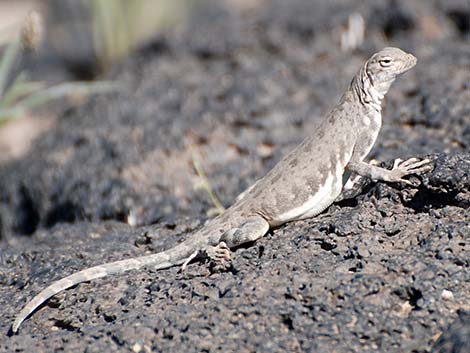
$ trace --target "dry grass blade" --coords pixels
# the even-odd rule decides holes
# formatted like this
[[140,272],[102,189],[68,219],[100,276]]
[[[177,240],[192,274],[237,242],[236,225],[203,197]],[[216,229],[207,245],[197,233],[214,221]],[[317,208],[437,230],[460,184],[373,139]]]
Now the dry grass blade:
[[15,79],[4,95],[0,100],[0,110],[8,107],[13,105],[17,101],[22,98],[31,94],[34,92],[39,90],[45,86],[42,82],[28,81],[25,73],[20,73]]
[[64,96],[79,95],[86,95],[111,92],[119,90],[122,86],[115,82],[103,81],[97,82],[68,82],[40,90],[24,98],[17,103],[22,109],[29,109],[52,100],[64,97]]
[[200,163],[200,159],[198,154],[194,149],[192,152],[192,157],[193,165],[195,169],[197,174],[200,178],[202,182],[198,186],[206,191],[211,201],[214,206],[214,208],[208,211],[208,215],[214,214],[218,215],[223,213],[226,210],[217,197],[210,184]]
[[[51,101],[68,96],[77,95],[89,95],[93,94],[114,92],[120,90],[123,86],[121,83],[105,81],[91,82],[69,82],[46,88],[39,82],[27,82],[19,80],[17,84],[12,86],[7,92],[4,98],[7,99],[8,102],[0,101],[0,122],[20,116],[28,110]],[[14,89],[17,92],[9,92]]]
[[92,22],[92,36],[95,53],[103,68],[107,67],[114,61],[126,55],[132,50],[146,42],[164,29],[174,25],[182,21],[190,10],[191,5],[191,1],[187,0],[179,0],[175,1],[169,0],[141,0],[137,1],[121,0],[88,0],[86,3],[90,11]]
[[19,49],[19,44],[16,42],[12,42],[7,45],[2,57],[0,61],[0,101],[1,101],[7,84],[8,76],[10,72]]

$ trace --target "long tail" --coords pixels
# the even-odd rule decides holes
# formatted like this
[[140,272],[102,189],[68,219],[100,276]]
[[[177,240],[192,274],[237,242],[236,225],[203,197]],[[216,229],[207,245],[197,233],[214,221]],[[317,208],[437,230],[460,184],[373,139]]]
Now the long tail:
[[41,305],[47,300],[56,294],[77,284],[114,274],[119,274],[124,272],[141,268],[147,266],[151,266],[157,269],[163,269],[182,264],[193,254],[196,249],[193,245],[183,242],[175,247],[163,252],[146,256],[122,260],[92,267],[78,272],[68,276],[53,283],[38,294],[24,307],[16,318],[11,329],[12,333],[16,333],[23,321],[27,318]]

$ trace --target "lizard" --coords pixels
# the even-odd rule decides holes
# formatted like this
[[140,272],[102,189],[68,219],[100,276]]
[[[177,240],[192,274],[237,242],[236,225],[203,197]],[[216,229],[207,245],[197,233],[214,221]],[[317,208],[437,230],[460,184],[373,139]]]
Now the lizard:
[[46,301],[56,294],[80,283],[145,267],[152,267],[157,270],[182,265],[182,271],[195,257],[205,254],[220,262],[230,259],[230,250],[246,243],[254,242],[265,235],[270,229],[288,222],[314,217],[328,208],[338,197],[352,174],[378,181],[412,183],[405,176],[424,173],[432,169],[429,159],[411,158],[405,161],[396,159],[391,170],[364,162],[376,140],[382,124],[381,103],[396,77],[414,67],[417,62],[416,57],[398,48],[386,47],[371,56],[359,70],[336,106],[317,125],[311,134],[281,160],[262,178],[244,192],[226,211],[209,222],[186,240],[167,250],[157,253],[108,263],[85,269],[54,282],[38,294],[20,311],[11,327],[12,333],[17,333],[21,323]]

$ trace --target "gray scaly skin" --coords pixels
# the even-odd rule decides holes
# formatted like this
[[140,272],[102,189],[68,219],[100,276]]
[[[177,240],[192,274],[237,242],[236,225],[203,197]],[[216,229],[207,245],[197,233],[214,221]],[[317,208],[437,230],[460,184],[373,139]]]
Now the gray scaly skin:
[[430,170],[429,160],[420,160],[413,158],[406,161],[396,160],[391,170],[373,166],[363,161],[374,144],[382,124],[381,115],[381,102],[396,77],[414,67],[417,61],[414,56],[396,48],[385,48],[371,57],[353,78],[350,87],[342,97],[338,105],[321,121],[312,134],[286,156],[269,172],[238,198],[234,205],[184,242],[166,251],[146,256],[109,263],[86,269],[57,281],[36,295],[21,311],[12,325],[12,332],[16,333],[22,322],[38,307],[52,296],[79,283],[148,266],[158,269],[163,269],[178,265],[186,266],[188,262],[201,253],[211,255],[220,261],[229,258],[229,249],[245,243],[255,241],[265,235],[269,229],[287,222],[313,217],[322,212],[335,201],[352,173],[375,180],[411,183],[402,177],[412,174],[419,174]]

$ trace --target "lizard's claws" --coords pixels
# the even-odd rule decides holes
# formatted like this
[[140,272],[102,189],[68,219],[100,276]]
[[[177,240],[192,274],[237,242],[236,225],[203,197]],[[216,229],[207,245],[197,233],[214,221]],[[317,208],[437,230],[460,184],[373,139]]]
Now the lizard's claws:
[[431,160],[427,159],[421,160],[417,158],[411,158],[405,161],[400,159],[396,159],[393,164],[392,170],[390,172],[390,181],[395,182],[400,182],[404,183],[408,185],[413,185],[413,183],[403,178],[405,176],[413,174],[419,175],[432,170],[433,166],[430,164]]
[[184,262],[181,267],[181,272],[185,272],[189,263],[194,259],[202,252],[213,262],[213,267],[218,270],[219,269],[223,269],[227,268],[227,264],[231,259],[231,253],[229,248],[225,242],[221,242],[216,246],[209,246],[202,250],[198,250],[192,253]]
[[231,253],[229,248],[225,242],[221,242],[216,246],[212,246],[205,249],[206,256],[213,262],[213,269],[218,270],[227,268],[229,263],[231,259]]

